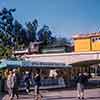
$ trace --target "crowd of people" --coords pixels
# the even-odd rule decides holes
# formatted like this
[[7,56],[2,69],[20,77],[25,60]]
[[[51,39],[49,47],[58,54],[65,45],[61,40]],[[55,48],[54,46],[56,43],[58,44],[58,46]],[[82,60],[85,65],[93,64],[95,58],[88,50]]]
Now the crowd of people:
[[[7,100],[14,100],[15,96],[17,100],[19,97],[19,89],[21,81],[20,83],[20,81],[22,76],[20,76],[20,75],[17,71],[16,69],[13,69],[8,71],[6,79],[5,78],[3,83],[3,80],[2,73],[0,73],[0,79],[2,82],[1,83],[3,84],[0,84],[1,86],[1,90],[0,91],[3,92],[7,92],[9,96],[9,99]],[[35,100],[38,100],[39,97],[42,97],[42,95],[40,95],[39,88],[41,84],[40,80],[41,82],[40,73],[40,69],[36,69],[36,72],[34,78],[34,83],[35,81],[34,87],[34,91],[35,93],[34,94]],[[25,85],[25,89],[27,93],[30,93],[30,87],[32,83],[32,76],[31,72],[26,71],[25,75],[24,76],[24,80],[23,80]]]
[[[18,100],[19,96],[19,89],[20,81],[20,77],[17,71],[18,70],[12,69],[14,70],[9,70],[6,81],[6,88],[9,96],[9,100],[14,100],[15,95]],[[84,99],[84,90],[86,87],[88,82],[88,78],[89,78],[87,74],[85,73],[78,73],[74,80],[75,80],[74,82],[76,83],[77,91],[77,95],[78,99],[82,99],[80,100]],[[34,94],[35,100],[38,100],[38,98],[42,98],[42,96],[39,91],[39,87],[41,86],[41,82],[40,69],[36,69],[36,72],[34,78],[34,83],[35,81],[34,88]],[[26,92],[29,93],[30,93],[30,87],[32,83],[32,77],[31,72],[26,72],[24,79],[25,86],[26,88]],[[1,79],[1,75],[0,73],[0,77]]]

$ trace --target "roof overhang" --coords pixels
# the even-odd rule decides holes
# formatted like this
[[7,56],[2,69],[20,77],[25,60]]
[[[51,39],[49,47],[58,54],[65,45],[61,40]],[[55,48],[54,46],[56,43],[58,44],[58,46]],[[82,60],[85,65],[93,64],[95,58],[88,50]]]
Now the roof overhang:
[[58,63],[54,62],[56,63],[52,62],[35,62],[20,60],[14,60],[16,61],[10,60],[3,60],[2,63],[3,66],[5,63],[6,66],[4,67],[10,68],[14,68],[18,67],[23,68],[52,68],[50,69],[54,68],[52,69],[59,68],[64,68],[73,67],[70,65],[68,65],[64,63]]

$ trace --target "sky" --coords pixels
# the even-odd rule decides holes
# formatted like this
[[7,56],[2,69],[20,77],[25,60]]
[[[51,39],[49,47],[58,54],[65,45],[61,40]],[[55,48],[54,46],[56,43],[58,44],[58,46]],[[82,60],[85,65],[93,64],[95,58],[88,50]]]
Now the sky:
[[17,18],[24,26],[27,21],[32,21],[36,18],[38,20],[39,26],[38,30],[39,29],[43,27],[43,25],[48,25],[53,34],[53,36],[61,37],[65,37],[70,38],[75,34],[85,34],[93,32],[97,32],[100,31],[100,0],[0,0],[0,9],[4,7],[8,8],[8,9],[12,8],[16,8],[16,12],[14,12],[14,16],[16,20]]

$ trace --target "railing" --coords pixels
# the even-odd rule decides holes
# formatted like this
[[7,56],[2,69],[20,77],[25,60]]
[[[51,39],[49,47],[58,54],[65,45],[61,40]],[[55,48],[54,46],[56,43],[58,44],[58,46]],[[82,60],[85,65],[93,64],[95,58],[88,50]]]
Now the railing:
[[[60,88],[64,88],[65,86],[65,84],[63,79],[43,79],[42,78],[41,83],[40,89],[49,89]],[[19,90],[24,90],[26,86],[24,81],[22,80],[21,80],[19,88]],[[34,89],[35,81],[33,79],[30,87],[30,89]]]

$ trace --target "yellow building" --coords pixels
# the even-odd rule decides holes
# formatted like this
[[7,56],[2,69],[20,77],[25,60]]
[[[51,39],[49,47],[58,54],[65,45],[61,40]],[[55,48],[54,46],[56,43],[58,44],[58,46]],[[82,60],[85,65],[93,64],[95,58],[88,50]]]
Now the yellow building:
[[100,51],[100,33],[93,33],[89,34],[82,34],[73,36],[74,42],[74,51],[77,52],[82,52],[95,51]]

